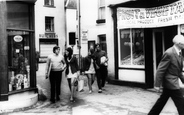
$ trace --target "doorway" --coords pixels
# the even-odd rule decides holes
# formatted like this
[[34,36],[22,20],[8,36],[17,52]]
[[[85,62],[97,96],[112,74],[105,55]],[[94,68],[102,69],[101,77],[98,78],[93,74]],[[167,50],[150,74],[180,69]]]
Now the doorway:
[[154,79],[155,81],[155,76],[158,65],[162,57],[164,51],[165,51],[164,36],[164,30],[162,29],[154,29],[152,33],[153,43],[153,65],[154,73],[153,71],[154,75]]

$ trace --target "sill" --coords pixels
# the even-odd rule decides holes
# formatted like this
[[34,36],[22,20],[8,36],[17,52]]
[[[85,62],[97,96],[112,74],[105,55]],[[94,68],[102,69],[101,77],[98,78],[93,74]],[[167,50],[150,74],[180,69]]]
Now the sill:
[[107,21],[104,19],[100,19],[96,20],[96,22],[97,24],[104,23]]
[[53,31],[45,31],[45,34],[51,34],[49,33],[54,34],[56,33]]
[[44,7],[55,8],[57,8],[53,5],[44,5]]
[[27,91],[34,91],[38,92],[38,90],[35,86],[35,88],[27,88],[13,91],[11,91],[7,94],[10,95],[15,94]]

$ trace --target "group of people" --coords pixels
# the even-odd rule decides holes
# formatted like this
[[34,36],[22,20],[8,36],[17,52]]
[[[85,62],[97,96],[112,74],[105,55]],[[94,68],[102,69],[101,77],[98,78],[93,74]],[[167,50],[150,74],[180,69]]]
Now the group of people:
[[95,76],[97,77],[97,81],[98,87],[99,88],[98,93],[102,93],[102,89],[105,85],[105,83],[107,75],[107,70],[108,60],[107,53],[100,48],[100,44],[96,44],[94,49],[89,49],[88,55],[85,57],[83,59],[82,64],[83,62],[83,66],[82,68],[80,67],[79,69],[79,61],[76,55],[73,54],[73,49],[70,47],[68,47],[65,51],[64,55],[60,54],[60,47],[56,46],[53,49],[53,54],[48,56],[46,67],[46,79],[49,78],[50,82],[51,90],[51,94],[50,101],[53,103],[60,100],[60,92],[61,88],[62,72],[65,71],[65,74],[67,78],[69,88],[71,93],[70,97],[70,101],[72,102],[76,101],[74,99],[75,92],[77,89],[79,77],[81,74],[85,75],[88,79],[89,93],[91,93],[93,92],[92,87],[93,82],[94,84]]

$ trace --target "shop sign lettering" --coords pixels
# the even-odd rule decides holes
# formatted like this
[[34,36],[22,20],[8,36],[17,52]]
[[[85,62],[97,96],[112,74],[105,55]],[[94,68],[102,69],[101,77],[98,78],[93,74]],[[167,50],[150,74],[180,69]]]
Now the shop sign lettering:
[[59,38],[57,37],[59,36],[54,33],[46,33],[44,34],[39,34],[39,38]]
[[182,0],[168,5],[156,7],[150,8],[123,8],[121,7],[117,8],[117,11],[118,27],[126,26],[124,27],[154,27],[170,25],[177,24],[182,24],[184,19],[184,0]]

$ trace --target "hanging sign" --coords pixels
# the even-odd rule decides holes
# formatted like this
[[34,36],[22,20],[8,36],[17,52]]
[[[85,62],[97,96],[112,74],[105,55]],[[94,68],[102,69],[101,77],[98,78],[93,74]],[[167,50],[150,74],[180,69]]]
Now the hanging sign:
[[15,35],[17,36],[13,36],[15,37],[13,38],[15,42],[21,42],[23,39],[23,37],[19,35]]
[[174,3],[162,6],[150,8],[123,8],[121,7],[117,8],[117,11],[118,27],[130,28],[145,27],[159,27],[173,25],[183,24],[184,22],[184,0],[179,0],[181,1],[174,2]]

